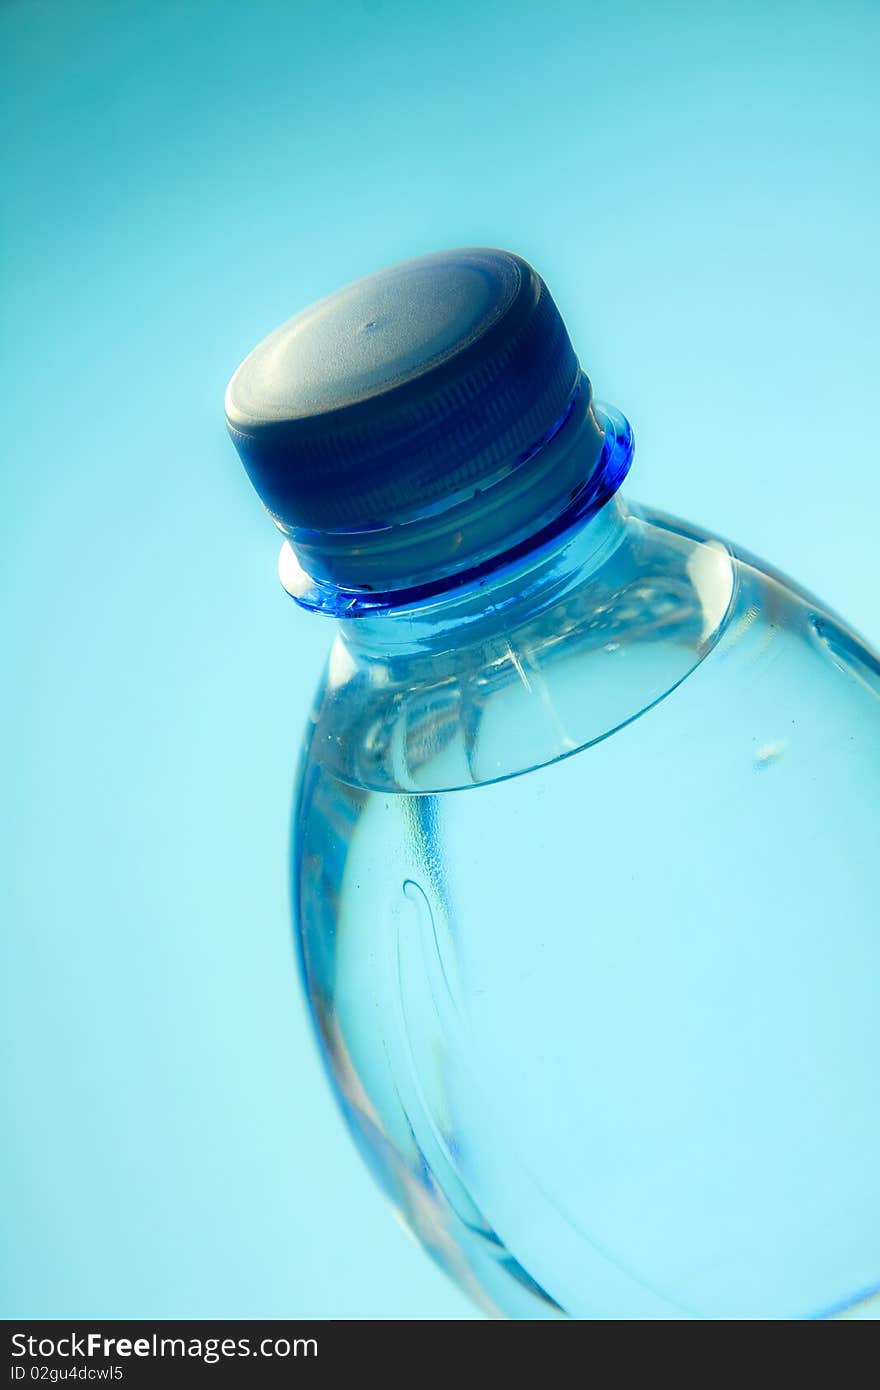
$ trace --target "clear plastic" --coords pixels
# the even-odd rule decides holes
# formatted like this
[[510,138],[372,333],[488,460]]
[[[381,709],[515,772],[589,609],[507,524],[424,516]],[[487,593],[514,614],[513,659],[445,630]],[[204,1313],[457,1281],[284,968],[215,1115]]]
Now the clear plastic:
[[293,838],[294,904],[304,977],[321,1046],[352,1134],[387,1194],[424,1246],[488,1311],[519,1317],[634,1318],[812,1318],[880,1315],[880,997],[880,918],[877,889],[880,818],[880,663],[861,641],[809,594],[728,543],[655,512],[626,506],[618,496],[536,549],[449,591],[341,620],[313,711],[301,768]]

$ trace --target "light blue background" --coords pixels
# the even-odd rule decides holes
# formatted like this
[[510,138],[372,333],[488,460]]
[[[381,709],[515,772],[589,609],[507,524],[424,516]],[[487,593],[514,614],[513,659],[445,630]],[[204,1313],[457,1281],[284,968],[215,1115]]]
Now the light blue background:
[[222,430],[222,389],[240,357],[271,327],[319,294],[384,263],[447,245],[494,242],[523,252],[548,279],[599,394],[631,416],[639,443],[629,493],[732,535],[815,589],[878,641],[878,185],[880,10],[876,3],[464,4],[13,0],[0,6],[3,65],[3,567],[7,792],[3,841],[10,1118],[3,1154],[8,1237],[5,1316],[471,1317],[469,1305],[398,1228],[353,1152],[325,1086],[295,974],[287,905],[287,822],[297,740],[330,631],[286,600],[275,580],[276,541]]

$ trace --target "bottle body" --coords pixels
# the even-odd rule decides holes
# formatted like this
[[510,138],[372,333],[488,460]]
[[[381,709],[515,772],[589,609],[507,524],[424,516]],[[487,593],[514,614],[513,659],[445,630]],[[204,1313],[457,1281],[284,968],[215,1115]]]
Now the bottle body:
[[300,775],[293,840],[294,906],[304,977],[322,1049],[352,1133],[386,1191],[423,1244],[487,1309],[520,1317],[809,1317],[871,1314],[880,1280],[880,1113],[874,1063],[880,1043],[880,935],[875,866],[880,840],[880,668],[871,653],[813,599],[724,543],[650,511],[628,512],[617,498],[547,558],[444,606],[342,625],[315,706]]

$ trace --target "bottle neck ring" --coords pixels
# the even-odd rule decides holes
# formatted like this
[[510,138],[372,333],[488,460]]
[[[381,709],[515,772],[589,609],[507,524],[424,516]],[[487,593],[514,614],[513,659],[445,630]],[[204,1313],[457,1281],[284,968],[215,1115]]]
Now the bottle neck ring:
[[570,467],[581,453],[593,451],[593,438],[602,439],[594,464],[570,491],[568,504],[548,519],[539,515],[536,526],[495,553],[482,556],[465,568],[392,590],[373,589],[336,582],[307,572],[304,566],[309,562],[308,546],[297,541],[285,540],[279,559],[279,576],[286,591],[303,608],[347,621],[430,607],[501,582],[523,568],[530,569],[545,555],[556,551],[596,516],[617,491],[630,469],[634,450],[633,432],[626,418],[611,406],[595,404],[587,398],[585,407],[579,414],[574,400],[566,416],[530,455],[530,460],[546,450],[548,470],[558,468],[561,461]]

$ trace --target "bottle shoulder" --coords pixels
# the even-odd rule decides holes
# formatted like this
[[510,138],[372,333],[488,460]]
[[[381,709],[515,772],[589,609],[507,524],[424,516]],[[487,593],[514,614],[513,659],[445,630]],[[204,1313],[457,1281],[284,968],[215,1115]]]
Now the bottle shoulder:
[[496,623],[486,622],[443,650],[367,653],[340,635],[333,645],[311,714],[308,757],[336,777],[374,791],[437,792],[484,784],[540,767],[588,746],[645,712],[675,689],[704,659],[718,641],[734,609],[738,566],[729,544],[645,507],[628,512],[619,541],[603,562],[542,607],[507,608]]
[[816,598],[752,554],[706,531],[654,509],[639,507],[627,512],[621,540],[603,562],[541,609],[506,609],[497,622],[483,624],[441,650],[363,651],[340,635],[334,643],[313,705],[305,760],[348,784],[372,791],[434,793],[483,785],[531,771],[587,748],[653,710],[700,670],[710,667],[714,700],[786,653],[793,679],[802,680],[804,654],[862,685],[880,700],[880,662],[872,651]]

